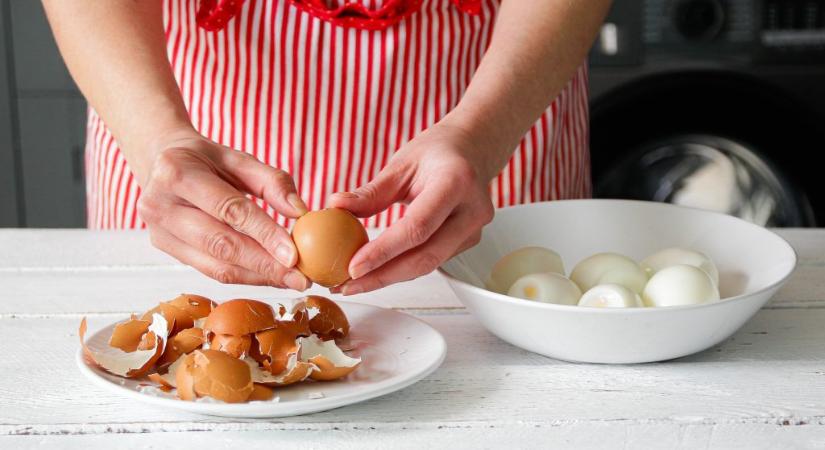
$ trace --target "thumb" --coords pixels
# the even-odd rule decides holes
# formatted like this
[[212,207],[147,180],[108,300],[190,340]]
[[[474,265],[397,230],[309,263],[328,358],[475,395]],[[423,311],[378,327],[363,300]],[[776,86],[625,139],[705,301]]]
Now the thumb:
[[404,180],[396,174],[385,169],[378,174],[375,179],[351,192],[340,192],[331,195],[328,202],[329,206],[348,210],[358,217],[369,217],[379,213],[400,199]]

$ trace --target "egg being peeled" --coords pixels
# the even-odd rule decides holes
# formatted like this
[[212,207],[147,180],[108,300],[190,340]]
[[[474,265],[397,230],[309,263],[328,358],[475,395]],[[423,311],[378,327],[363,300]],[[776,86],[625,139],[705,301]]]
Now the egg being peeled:
[[642,301],[638,294],[627,288],[621,285],[615,284],[600,284],[590,289],[584,293],[578,303],[578,306],[605,308],[616,308],[643,307]]
[[702,253],[693,250],[675,247],[661,250],[647,257],[641,261],[640,266],[647,272],[648,276],[652,276],[659,271],[667,267],[679,264],[691,265],[699,268],[705,271],[711,278],[716,286],[719,284],[719,275],[717,267],[709,257]]
[[493,267],[486,283],[489,290],[505,294],[518,279],[526,275],[537,273],[556,273],[564,276],[564,269],[561,257],[555,252],[546,248],[532,246],[534,247],[524,247],[511,252],[501,258]]
[[570,279],[577,284],[580,289],[585,292],[600,284],[619,284],[637,293],[642,292],[648,279],[647,275],[637,263],[629,257],[616,253],[598,253],[579,262],[571,272]]
[[656,307],[700,304],[719,300],[720,296],[717,288],[710,276],[703,270],[694,266],[681,264],[665,268],[654,274],[645,287],[642,297],[645,306]]
[[356,252],[369,241],[366,230],[358,219],[345,209],[329,208],[324,210],[310,212],[297,219],[292,230],[292,237],[297,249],[298,255],[297,267],[309,280],[326,287],[333,287],[341,284],[349,279],[348,267],[351,259]]
[[518,279],[511,287],[507,293],[507,295],[524,299],[548,303],[567,305],[576,305],[581,296],[581,292],[577,285],[562,275],[555,273],[536,273],[526,275]]

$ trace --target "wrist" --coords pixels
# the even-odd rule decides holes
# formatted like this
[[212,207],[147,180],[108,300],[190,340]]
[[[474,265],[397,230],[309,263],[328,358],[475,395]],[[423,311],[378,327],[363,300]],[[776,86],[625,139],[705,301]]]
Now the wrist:
[[448,127],[461,135],[461,139],[467,143],[464,151],[465,157],[473,163],[480,179],[486,183],[496,177],[509,160],[518,141],[512,144],[504,132],[490,122],[472,114],[467,114],[463,110],[456,108],[445,116],[436,126]]
[[148,131],[143,138],[126,143],[122,146],[123,152],[131,169],[137,178],[139,185],[145,188],[145,183],[150,173],[155,160],[162,151],[171,147],[184,145],[188,142],[204,139],[189,122],[177,122],[161,127],[155,127]]

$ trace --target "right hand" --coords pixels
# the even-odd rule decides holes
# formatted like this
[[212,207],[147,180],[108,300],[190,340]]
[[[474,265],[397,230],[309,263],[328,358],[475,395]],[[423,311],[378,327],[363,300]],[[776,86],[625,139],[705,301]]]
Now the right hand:
[[195,133],[186,133],[162,141],[156,146],[155,159],[143,181],[143,190],[138,203],[138,214],[147,225],[154,246],[222,283],[287,287],[302,291],[310,286],[309,280],[295,268],[297,252],[289,233],[261,208],[248,198],[246,194],[262,199],[279,213],[287,217],[296,218],[307,212],[307,207],[297,194],[293,180],[286,172],[264,164],[251,155],[215,143]]

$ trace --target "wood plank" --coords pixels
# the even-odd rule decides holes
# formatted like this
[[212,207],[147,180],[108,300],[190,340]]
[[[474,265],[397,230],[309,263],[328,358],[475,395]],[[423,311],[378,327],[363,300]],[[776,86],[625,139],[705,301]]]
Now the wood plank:
[[17,449],[42,448],[56,448],[111,449],[114,438],[119,448],[217,448],[255,450],[270,450],[274,447],[337,449],[398,449],[447,448],[451,449],[550,448],[573,448],[581,450],[601,450],[607,448],[658,448],[679,449],[716,448],[752,450],[798,448],[821,448],[825,442],[825,427],[821,424],[733,424],[697,423],[693,424],[604,422],[595,421],[564,424],[533,422],[510,422],[491,424],[464,424],[454,427],[428,427],[411,424],[403,428],[388,428],[359,424],[341,424],[325,430],[308,429],[180,432],[118,434],[116,438],[108,434],[62,435],[24,435],[0,437],[0,447]]
[[[443,366],[430,377],[402,391],[364,403],[323,413],[268,421],[250,421],[204,417],[146,406],[100,391],[84,379],[74,365],[74,355],[77,350],[77,317],[0,319],[0,338],[8,352],[0,361],[0,373],[4,374],[0,389],[0,434],[52,434],[204,431],[334,430],[379,429],[393,430],[455,428],[486,429],[520,425],[563,426],[585,423],[666,424],[674,425],[713,424],[732,425],[825,424],[825,364],[825,310],[778,309],[762,311],[729,341],[699,354],[665,363],[634,365],[594,365],[565,363],[520,350],[493,337],[464,312],[425,311],[418,314],[446,337],[450,351]],[[89,321],[92,330],[111,321],[113,317],[99,317]]]
[[[0,270],[27,268],[47,268],[60,269],[84,267],[110,267],[160,265],[177,265],[174,259],[151,247],[147,231],[97,231],[61,229],[48,231],[33,229],[0,229],[0,248],[3,256],[0,260]],[[776,229],[777,233],[789,240],[800,256],[800,265],[825,265],[825,229]],[[373,237],[379,232],[370,231]]]

